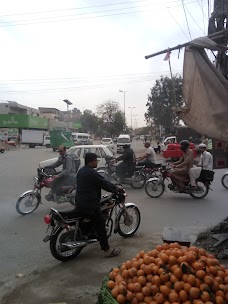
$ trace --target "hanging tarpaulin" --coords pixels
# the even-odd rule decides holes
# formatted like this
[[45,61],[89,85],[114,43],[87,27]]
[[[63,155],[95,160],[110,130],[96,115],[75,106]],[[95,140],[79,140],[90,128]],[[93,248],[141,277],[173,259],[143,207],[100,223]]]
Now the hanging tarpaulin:
[[183,95],[185,103],[185,106],[180,108],[175,108],[174,110],[189,127],[200,133],[209,137],[225,141],[228,141],[228,125],[227,121],[228,117],[228,82],[218,71],[210,61],[204,49],[206,48],[220,51],[226,49],[224,46],[218,45],[213,41],[207,37],[202,37],[189,42],[189,46],[185,48],[183,75]]

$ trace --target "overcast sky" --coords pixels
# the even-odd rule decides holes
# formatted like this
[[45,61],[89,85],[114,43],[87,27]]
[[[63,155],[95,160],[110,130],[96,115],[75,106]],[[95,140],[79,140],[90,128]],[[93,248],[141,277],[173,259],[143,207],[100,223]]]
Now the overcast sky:
[[[89,109],[95,112],[98,104],[110,99],[119,102],[122,111],[124,106],[124,94],[118,90],[127,91],[125,97],[125,110],[129,126],[131,121],[131,107],[135,107],[132,111],[132,117],[133,127],[145,126],[144,115],[146,108],[147,97],[154,82],[161,75],[169,75],[168,61],[163,61],[165,54],[146,60],[144,56],[183,43],[207,33],[208,16],[208,0],[183,0],[185,13],[182,4],[182,0],[131,0],[60,0],[8,0],[0,2],[0,35],[1,39],[0,58],[0,101],[11,100],[36,108],[40,107],[53,107],[66,111],[66,106],[62,100],[67,99],[73,103],[72,107],[78,107],[81,111]],[[171,61],[173,73],[182,73],[183,59],[183,49],[178,60],[178,51],[173,51],[171,55]],[[213,0],[209,4],[213,9]]]

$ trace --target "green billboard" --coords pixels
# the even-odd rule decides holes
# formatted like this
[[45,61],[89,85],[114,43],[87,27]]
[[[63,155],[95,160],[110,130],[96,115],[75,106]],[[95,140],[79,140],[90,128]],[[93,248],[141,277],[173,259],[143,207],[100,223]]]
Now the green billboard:
[[20,114],[0,114],[0,128],[24,128],[43,129],[48,129],[48,119],[35,116],[26,115]]
[[73,128],[77,129],[81,129],[82,127],[82,126],[81,122],[77,122],[73,123]]

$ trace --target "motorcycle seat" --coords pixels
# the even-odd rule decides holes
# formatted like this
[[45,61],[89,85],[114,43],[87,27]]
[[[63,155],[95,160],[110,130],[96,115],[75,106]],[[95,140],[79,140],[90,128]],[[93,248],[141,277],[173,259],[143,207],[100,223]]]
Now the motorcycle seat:
[[60,210],[58,210],[62,217],[65,219],[72,219],[77,218],[77,216],[75,208],[73,209],[68,209],[59,211]]

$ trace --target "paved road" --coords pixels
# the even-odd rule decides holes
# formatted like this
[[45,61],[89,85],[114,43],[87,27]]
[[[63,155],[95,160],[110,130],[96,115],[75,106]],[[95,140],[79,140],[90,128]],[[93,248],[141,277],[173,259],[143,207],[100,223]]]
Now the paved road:
[[[140,208],[142,216],[142,222],[138,234],[139,238],[135,238],[127,240],[122,239],[118,236],[114,236],[111,240],[112,244],[121,246],[123,249],[122,257],[116,260],[103,260],[98,245],[93,245],[97,250],[88,249],[84,251],[80,257],[80,264],[73,262],[66,264],[62,264],[53,259],[49,252],[48,245],[43,243],[42,239],[45,234],[46,227],[43,221],[43,216],[48,213],[51,206],[56,207],[56,203],[51,203],[44,200],[42,205],[32,214],[27,216],[20,216],[15,209],[16,200],[22,192],[32,188],[33,184],[32,178],[35,174],[38,162],[58,155],[49,149],[38,147],[34,149],[23,149],[12,151],[8,151],[0,156],[1,171],[0,180],[0,228],[1,232],[0,239],[1,244],[0,257],[0,294],[2,295],[10,290],[11,287],[21,282],[25,282],[46,269],[57,270],[63,272],[64,281],[68,275],[73,275],[70,271],[71,267],[77,265],[80,276],[74,273],[74,278],[76,280],[75,275],[84,287],[88,285],[86,281],[87,276],[83,277],[84,269],[88,268],[92,271],[93,275],[97,274],[96,281],[97,287],[100,283],[104,273],[127,258],[131,258],[142,248],[146,246],[152,247],[153,236],[161,234],[164,226],[177,226],[194,227],[198,229],[212,225],[227,216],[227,190],[223,188],[220,182],[221,178],[226,169],[216,170],[215,180],[212,186],[213,190],[209,194],[204,200],[195,200],[189,196],[167,192],[159,199],[150,199],[143,190],[134,190],[127,186],[126,187],[128,194],[127,200],[133,202],[137,203]],[[135,150],[142,152],[142,142],[134,142],[133,146]],[[26,277],[21,279],[16,279],[17,273],[23,273]],[[14,303],[13,298],[9,301],[4,303]],[[14,302],[17,303],[25,303],[23,300]],[[59,210],[67,206],[60,205]],[[94,260],[89,259],[92,253]],[[50,275],[54,276],[54,272],[50,271]],[[76,303],[69,300],[67,303]],[[62,288],[61,283],[57,288]],[[40,303],[42,302],[28,302],[29,303]],[[103,272],[100,270],[103,266]],[[49,303],[45,300],[43,303]],[[43,192],[43,196],[47,193]]]

